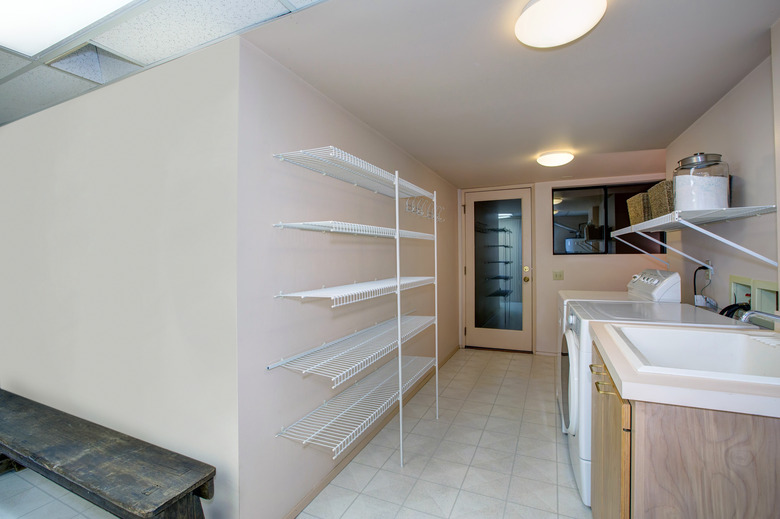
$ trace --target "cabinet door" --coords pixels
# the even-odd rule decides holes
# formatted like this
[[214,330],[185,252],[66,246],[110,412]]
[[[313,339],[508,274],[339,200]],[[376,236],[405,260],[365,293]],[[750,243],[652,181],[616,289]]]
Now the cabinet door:
[[592,382],[591,386],[592,398],[592,494],[591,499],[593,518],[598,519],[629,519],[630,501],[630,456],[631,434],[631,407],[629,402],[621,398],[594,342],[593,347]]

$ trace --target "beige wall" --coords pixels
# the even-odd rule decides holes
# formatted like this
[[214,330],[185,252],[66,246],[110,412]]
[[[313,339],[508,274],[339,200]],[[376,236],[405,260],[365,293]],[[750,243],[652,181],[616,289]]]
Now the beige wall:
[[[624,291],[632,275],[648,268],[666,269],[665,265],[643,254],[599,255],[553,255],[552,210],[552,190],[558,188],[598,185],[650,182],[663,179],[663,173],[619,177],[594,178],[585,180],[545,182],[534,184],[534,248],[535,352],[542,354],[555,354],[559,352],[561,339],[558,326],[557,293],[561,290],[607,290]],[[552,280],[552,271],[564,270],[564,281]],[[663,260],[667,255],[659,255]]]
[[[775,149],[774,153],[775,163],[775,180],[776,196],[775,200],[780,200],[780,19],[772,26],[771,33],[771,43],[772,47],[771,56],[772,80],[773,101],[774,109],[774,143]],[[776,214],[778,230],[780,228],[780,211]],[[778,257],[780,257],[780,240],[778,240]],[[778,276],[780,279],[780,270]]]
[[0,386],[12,391],[217,466],[216,498],[205,506],[209,518],[232,519],[237,516],[238,481],[236,337],[236,188],[238,41],[227,41],[0,128],[0,235],[4,241],[0,279]]
[[[667,177],[671,177],[678,160],[697,152],[720,153],[731,168],[732,180],[732,206],[750,206],[774,204],[776,199],[775,174],[775,154],[771,60],[768,58],[747,76],[698,120],[667,147]],[[701,260],[711,260],[715,269],[711,285],[704,293],[715,299],[722,307],[730,303],[729,275],[737,275],[764,281],[777,282],[777,269],[692,230],[667,233],[668,244],[681,246],[683,251]],[[773,214],[759,217],[707,225],[708,230],[772,259],[777,259],[777,218]],[[693,303],[692,275],[697,265],[674,254],[669,254],[673,270],[679,271],[683,277],[683,301]],[[698,277],[700,287],[707,282],[701,272]]]
[[[443,357],[457,349],[457,190],[251,45],[242,42],[241,53],[239,163],[238,184],[238,325],[241,506],[241,517],[281,517],[322,480],[335,465],[329,454],[318,447],[307,447],[273,435],[343,389],[331,390],[327,380],[314,376],[305,377],[282,368],[266,371],[266,365],[395,316],[395,298],[390,296],[333,310],[327,303],[274,299],[275,294],[395,276],[395,247],[393,241],[272,228],[274,222],[336,220],[394,227],[394,209],[390,199],[272,158],[273,153],[333,145],[387,170],[399,170],[402,177],[429,190],[437,190],[445,210],[446,222],[440,225],[439,261],[440,271],[440,350]],[[403,275],[431,275],[433,271],[433,249],[430,243],[404,240]],[[403,311],[432,312],[432,290],[425,288],[404,293]],[[431,329],[414,340],[405,351],[432,355],[433,333]],[[403,214],[402,227],[431,232],[430,220]]]

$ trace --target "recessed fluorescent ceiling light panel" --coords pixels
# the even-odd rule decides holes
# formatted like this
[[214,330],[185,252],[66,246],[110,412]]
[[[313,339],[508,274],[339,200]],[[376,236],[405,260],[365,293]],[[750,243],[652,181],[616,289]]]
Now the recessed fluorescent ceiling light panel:
[[134,0],[17,0],[0,2],[0,45],[28,56],[34,56],[70,36],[128,4]]

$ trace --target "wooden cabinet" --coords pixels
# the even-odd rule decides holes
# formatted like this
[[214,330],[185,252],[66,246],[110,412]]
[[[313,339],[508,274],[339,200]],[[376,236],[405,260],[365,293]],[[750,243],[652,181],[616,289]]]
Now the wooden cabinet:
[[629,517],[630,494],[631,406],[629,402],[621,397],[607,369],[597,348],[594,343],[592,355],[593,361],[591,368],[593,382],[591,386],[592,398],[592,492],[591,505],[594,518],[616,519]]
[[732,518],[777,519],[780,515],[780,419],[775,418],[623,399],[615,386],[596,343],[594,342],[592,372],[592,510],[594,519],[613,518],[697,518],[720,519]]

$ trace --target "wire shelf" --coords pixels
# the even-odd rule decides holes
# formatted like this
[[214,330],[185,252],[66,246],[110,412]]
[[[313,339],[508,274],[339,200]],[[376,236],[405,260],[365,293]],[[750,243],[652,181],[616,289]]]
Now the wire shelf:
[[[310,298],[331,299],[333,308],[395,293],[397,288],[397,281],[395,277],[387,279],[332,287],[291,293],[281,293],[274,297],[309,299]],[[400,280],[401,284],[400,288],[402,291],[435,283],[435,277],[402,277]]]
[[[385,238],[395,238],[396,234],[394,228],[373,226],[353,223],[334,221],[320,221],[316,222],[310,222],[280,223],[274,224],[274,227],[281,228],[287,228],[312,231],[357,235]],[[406,238],[426,240],[434,240],[434,236],[430,234],[404,230],[400,230],[400,238]]]
[[[395,175],[379,168],[365,161],[332,146],[278,154],[274,155],[278,159],[289,162],[324,175],[329,176],[380,194],[393,198],[395,197]],[[404,198],[422,196],[433,199],[433,194],[420,188],[409,182],[399,178],[399,197]]]
[[[305,444],[312,444],[330,449],[335,459],[393,405],[398,399],[399,388],[397,363],[389,362],[370,375],[344,391],[292,425],[282,430],[278,435]],[[403,388],[404,393],[426,374],[435,364],[435,358],[403,356],[402,361]]]
[[746,218],[776,212],[776,205],[758,206],[727,208],[706,210],[674,211],[666,215],[632,226],[616,230],[610,234],[614,237],[636,232],[647,232],[680,230],[688,227],[682,221],[697,225]]
[[[365,329],[291,358],[283,360],[266,368],[283,367],[304,374],[309,373],[330,378],[334,388],[397,349],[397,319],[393,318],[370,328]],[[435,318],[431,316],[402,316],[401,321],[401,341],[405,342],[434,324]]]

